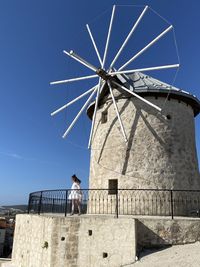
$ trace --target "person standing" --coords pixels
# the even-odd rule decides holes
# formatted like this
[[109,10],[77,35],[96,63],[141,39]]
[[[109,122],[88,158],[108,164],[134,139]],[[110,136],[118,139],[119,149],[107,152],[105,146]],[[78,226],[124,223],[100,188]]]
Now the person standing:
[[70,192],[68,199],[70,199],[72,203],[72,207],[71,214],[69,215],[74,215],[76,205],[78,209],[78,215],[81,215],[81,199],[82,197],[80,185],[81,181],[75,174],[71,176],[72,180],[72,184]]

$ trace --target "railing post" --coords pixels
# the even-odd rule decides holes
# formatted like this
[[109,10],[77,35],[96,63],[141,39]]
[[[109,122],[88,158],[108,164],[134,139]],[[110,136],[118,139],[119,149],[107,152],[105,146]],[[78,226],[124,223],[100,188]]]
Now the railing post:
[[31,198],[31,194],[29,194],[29,198],[28,205],[27,213],[29,214],[30,212]]
[[67,216],[68,206],[67,208],[68,204],[68,190],[66,190],[65,203],[65,217]]
[[174,217],[174,212],[173,199],[173,190],[170,190],[170,194],[171,204],[171,216],[173,220]]
[[42,197],[43,191],[41,191],[39,202],[38,210],[38,214],[39,216],[41,212],[42,202]]
[[118,187],[116,190],[116,217],[118,218],[119,213],[118,206]]
[[53,214],[54,212],[55,200],[53,197],[53,202],[51,211],[52,211]]

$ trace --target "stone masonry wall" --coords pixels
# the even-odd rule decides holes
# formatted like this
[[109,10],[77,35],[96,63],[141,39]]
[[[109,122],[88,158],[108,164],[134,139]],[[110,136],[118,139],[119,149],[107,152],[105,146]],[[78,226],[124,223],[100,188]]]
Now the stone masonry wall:
[[[108,267],[132,266],[135,260],[136,255],[136,251],[135,220],[132,218],[122,218],[116,219],[116,218],[100,216],[98,217],[89,216],[81,221],[80,230],[82,234],[79,238],[79,249],[78,266],[83,267]],[[90,232],[91,235],[89,235],[89,230]]]
[[15,228],[13,249],[12,258],[13,264],[19,267],[48,267],[52,266],[51,264],[52,250],[52,238],[53,218],[49,217],[44,220],[41,216],[17,215],[16,227]]
[[148,248],[156,247],[160,247],[168,245],[177,245],[193,243],[199,241],[200,241],[200,219],[196,218],[197,219],[191,218],[177,218],[173,220],[165,218],[153,217],[155,218],[139,218],[137,222],[137,234],[138,246]]
[[[117,103],[128,140],[127,146],[124,141],[114,107],[110,100],[106,101],[99,109],[97,113],[94,133],[94,138],[91,151],[90,174],[90,188],[108,188],[108,179],[118,179],[118,188],[148,188],[171,189],[200,189],[200,179],[195,142],[194,125],[194,116],[192,108],[185,103],[174,99],[167,100],[161,97],[156,99],[150,96],[145,98],[163,109],[161,114],[153,108],[139,100],[135,98],[118,98]],[[102,114],[107,110],[107,123],[101,123]]]
[[127,218],[115,219],[111,217],[106,217],[102,216],[98,217],[58,217],[31,215],[17,215],[17,220],[14,241],[14,246],[12,258],[12,262],[13,266],[22,267],[85,267],[104,267],[102,266],[116,267],[131,264],[135,261],[136,251],[135,224],[135,220]]
[[200,218],[175,218],[174,220],[162,217],[145,217],[141,216],[135,219],[131,216],[121,217],[117,219],[110,216],[97,216],[69,217],[68,218],[58,217],[31,215],[18,215],[14,240],[14,248],[12,258],[12,263],[8,266],[19,267],[105,267],[110,267],[133,266],[136,255],[136,247],[138,252],[143,248],[162,247],[168,245],[172,245],[193,243],[200,240]]

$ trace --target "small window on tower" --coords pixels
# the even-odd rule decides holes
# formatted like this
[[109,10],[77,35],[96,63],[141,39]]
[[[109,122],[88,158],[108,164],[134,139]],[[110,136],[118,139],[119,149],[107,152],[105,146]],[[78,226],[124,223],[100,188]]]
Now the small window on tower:
[[117,194],[118,186],[118,180],[116,179],[111,179],[107,181],[109,182],[108,185],[108,194],[112,195],[116,195]]
[[107,111],[103,111],[101,117],[101,122],[102,124],[107,122],[107,118],[108,112]]

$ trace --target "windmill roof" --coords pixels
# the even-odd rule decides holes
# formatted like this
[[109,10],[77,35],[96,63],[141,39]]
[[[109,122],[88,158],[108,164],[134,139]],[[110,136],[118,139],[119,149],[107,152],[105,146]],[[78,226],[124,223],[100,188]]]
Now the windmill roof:
[[[194,111],[194,116],[198,115],[200,111],[200,102],[198,98],[194,95],[190,94],[190,93],[173,86],[140,72],[135,72],[135,73],[127,75],[121,74],[116,75],[117,80],[126,87],[130,90],[142,96],[148,96],[152,95],[155,96],[168,97],[180,100],[192,106],[192,107]],[[107,93],[108,95],[108,89],[105,85],[101,92],[100,97],[101,98],[103,98]],[[93,113],[94,106],[93,102],[88,109],[88,115],[91,119],[91,112]]]

